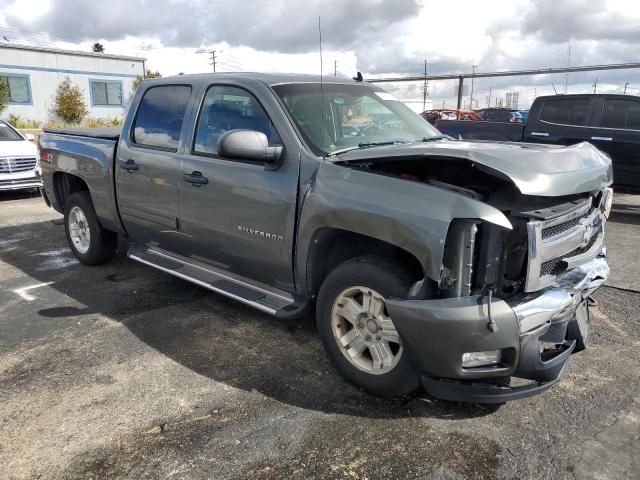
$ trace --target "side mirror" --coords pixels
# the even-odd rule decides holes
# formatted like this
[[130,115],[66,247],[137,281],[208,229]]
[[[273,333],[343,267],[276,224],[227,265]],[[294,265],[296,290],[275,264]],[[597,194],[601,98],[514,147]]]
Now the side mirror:
[[25,136],[25,138],[29,141],[33,141],[35,140],[35,136],[34,135],[30,133],[26,133]]
[[257,161],[267,163],[273,163],[278,161],[282,154],[283,146],[270,146],[267,138],[264,133],[253,130],[231,130],[221,135],[219,139],[217,148],[218,154],[222,157],[244,160]]

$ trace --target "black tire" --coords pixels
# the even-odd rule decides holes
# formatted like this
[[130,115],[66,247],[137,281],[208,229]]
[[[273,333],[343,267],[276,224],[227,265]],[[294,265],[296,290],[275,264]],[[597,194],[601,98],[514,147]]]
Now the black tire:
[[366,256],[344,262],[330,272],[321,286],[316,303],[317,326],[321,340],[328,355],[341,375],[354,384],[373,394],[389,397],[405,395],[413,392],[420,387],[420,373],[411,360],[408,348],[405,344],[399,361],[391,371],[383,374],[374,374],[365,372],[353,365],[344,355],[332,330],[331,320],[331,311],[334,303],[339,294],[349,287],[361,286],[373,289],[385,298],[407,298],[408,291],[413,282],[408,270],[393,260],[375,256]]
[[[98,265],[106,262],[112,259],[115,254],[117,246],[117,233],[106,230],[101,226],[96,215],[89,193],[86,191],[80,191],[72,194],[66,199],[64,221],[66,237],[71,250],[76,258],[82,263],[86,265]],[[74,207],[80,208],[86,219],[89,232],[89,246],[87,252],[82,252],[77,249],[72,240],[70,232],[70,213]]]

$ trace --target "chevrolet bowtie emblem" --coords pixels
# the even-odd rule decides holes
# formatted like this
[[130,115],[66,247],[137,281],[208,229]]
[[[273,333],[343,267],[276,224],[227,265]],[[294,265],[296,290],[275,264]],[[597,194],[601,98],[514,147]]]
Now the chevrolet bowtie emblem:
[[590,241],[593,234],[593,226],[592,224],[588,224],[586,225],[585,226],[585,230],[583,234],[583,241],[582,239],[581,247],[585,247],[589,242]]

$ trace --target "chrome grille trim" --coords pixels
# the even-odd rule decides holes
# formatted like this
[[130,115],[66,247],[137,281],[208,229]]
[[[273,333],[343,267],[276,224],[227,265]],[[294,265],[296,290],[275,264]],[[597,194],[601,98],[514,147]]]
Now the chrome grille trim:
[[13,156],[11,157],[0,157],[0,174],[7,174],[24,172],[28,171],[35,170],[37,163],[37,157],[17,157]]
[[592,260],[601,252],[604,245],[604,226],[605,220],[601,207],[592,207],[592,199],[589,198],[568,214],[548,220],[529,221],[527,225],[528,237],[528,255],[527,274],[524,288],[526,292],[533,292],[549,286],[553,284],[558,274]]

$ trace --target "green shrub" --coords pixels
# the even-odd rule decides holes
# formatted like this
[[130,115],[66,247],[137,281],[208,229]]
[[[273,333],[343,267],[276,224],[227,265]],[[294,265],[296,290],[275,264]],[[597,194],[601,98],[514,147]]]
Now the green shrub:
[[63,120],[59,119],[50,119],[43,123],[43,128],[64,128],[68,126]]
[[70,78],[66,77],[63,82],[59,84],[54,100],[53,112],[55,116],[69,124],[78,125],[88,113],[84,97],[84,92],[77,86],[72,83]]
[[8,81],[6,77],[0,76],[0,113],[2,113],[7,107],[9,103],[10,98],[10,94]]
[[123,125],[124,121],[123,119],[117,117],[113,117],[107,121],[109,127],[119,127]]
[[138,75],[133,81],[131,95],[133,96],[138,87],[142,82],[145,79],[155,78],[159,78],[163,76],[161,74],[159,71],[155,71],[155,72],[148,69],[146,69],[144,79],[143,76]]
[[106,120],[101,118],[87,118],[82,121],[81,126],[84,128],[102,128],[106,126]]
[[41,128],[41,122],[35,120],[23,119],[18,115],[14,114],[9,114],[8,118],[8,122],[13,126],[19,129],[36,129]]

